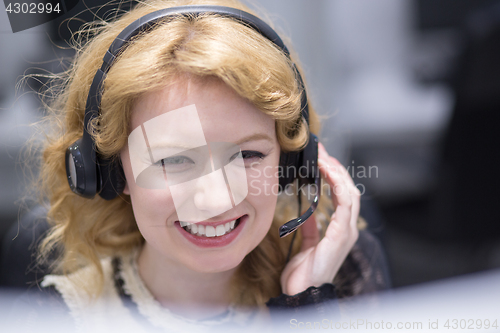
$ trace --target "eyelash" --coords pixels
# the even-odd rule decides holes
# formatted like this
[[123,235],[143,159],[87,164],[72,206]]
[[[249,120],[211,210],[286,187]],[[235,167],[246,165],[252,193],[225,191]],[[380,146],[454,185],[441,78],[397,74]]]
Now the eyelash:
[[[260,152],[256,151],[241,151],[243,158],[243,159],[252,158],[257,158],[261,160],[267,156]],[[230,160],[234,159],[233,156]]]
[[[246,150],[248,151],[241,151],[244,160],[245,159],[257,158],[260,160],[264,159],[267,155],[257,151],[252,151]],[[190,158],[183,156],[176,156],[168,158],[162,159],[156,163],[160,166],[164,166],[165,162],[165,160],[174,158],[181,159],[184,161],[188,161],[194,163]],[[237,154],[231,156],[230,161],[231,161],[235,159]],[[176,163],[175,164],[179,165],[182,163]]]
[[[162,159],[158,162],[156,162],[163,166],[165,164],[165,160],[169,160],[169,159],[173,160],[175,159],[179,160],[186,161],[193,163],[194,163],[190,158],[183,156],[175,156],[171,157]],[[182,163],[173,163],[179,165]]]

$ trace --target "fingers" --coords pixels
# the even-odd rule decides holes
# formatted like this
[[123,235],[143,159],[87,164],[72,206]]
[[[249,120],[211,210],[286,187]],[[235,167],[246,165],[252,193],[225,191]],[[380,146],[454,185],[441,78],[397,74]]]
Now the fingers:
[[301,226],[302,236],[303,240],[302,238],[301,252],[317,245],[318,244],[320,239],[317,225],[316,220],[314,215],[313,215]]
[[337,159],[329,155],[325,148],[324,147],[321,143],[318,144],[319,150],[319,159],[323,160],[328,165],[325,165],[325,167],[346,176],[344,180],[348,182],[346,183],[353,186],[356,187],[354,182],[345,168]]
[[360,207],[360,192],[355,185],[347,170],[334,158],[329,156],[322,144],[319,142],[319,157],[318,162],[320,170],[326,182],[330,185],[332,192],[332,199],[336,208],[331,220],[337,222],[335,228],[327,228],[327,236],[336,238],[339,235],[328,235],[330,229],[335,234],[351,231],[357,233],[356,225]]

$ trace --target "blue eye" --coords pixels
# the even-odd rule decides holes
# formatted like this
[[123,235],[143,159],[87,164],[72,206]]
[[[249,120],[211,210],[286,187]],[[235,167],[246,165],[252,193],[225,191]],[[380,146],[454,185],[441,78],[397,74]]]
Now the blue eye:
[[173,156],[171,157],[165,158],[160,160],[159,162],[163,168],[164,168],[167,173],[172,173],[184,171],[189,169],[193,167],[194,166],[194,162],[188,157],[184,156]]
[[162,164],[176,165],[186,163],[194,163],[190,158],[183,156],[175,156],[167,158],[161,160],[162,162]]
[[265,155],[259,152],[255,151],[242,151],[243,158],[246,159],[250,159],[255,158],[262,159],[266,156]]
[[237,153],[232,156],[231,157],[229,161],[230,162],[237,158],[243,158],[245,162],[254,162],[262,159],[266,157],[267,156],[262,153],[257,151],[252,151],[246,150],[248,151],[242,151]]

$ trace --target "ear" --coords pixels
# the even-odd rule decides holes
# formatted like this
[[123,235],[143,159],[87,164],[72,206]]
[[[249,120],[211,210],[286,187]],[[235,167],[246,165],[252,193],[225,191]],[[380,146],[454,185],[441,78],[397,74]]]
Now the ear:
[[[120,180],[120,184],[123,189],[122,193],[128,195],[130,195],[130,191],[126,177],[123,165],[123,158],[122,160],[123,153],[123,149],[129,149],[125,147],[124,147],[120,153],[120,156],[118,160],[118,164],[117,168],[118,172],[118,176]],[[128,152],[127,150],[127,154],[128,156]]]
[[123,194],[130,195],[130,191],[128,185],[128,183],[125,179],[125,184],[123,192]]

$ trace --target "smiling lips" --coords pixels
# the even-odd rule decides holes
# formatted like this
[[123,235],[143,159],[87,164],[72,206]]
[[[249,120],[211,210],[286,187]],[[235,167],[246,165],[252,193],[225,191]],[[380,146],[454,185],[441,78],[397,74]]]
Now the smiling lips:
[[236,219],[222,222],[206,223],[200,224],[202,223],[176,222],[175,224],[178,229],[185,238],[197,246],[207,248],[226,246],[233,241],[244,227],[245,223],[248,218],[248,215],[244,215]]
[[224,224],[220,224],[216,226],[184,222],[181,221],[180,224],[183,229],[189,232],[193,235],[204,237],[219,237],[231,232],[236,226],[236,222],[240,219],[236,219],[231,221]]

